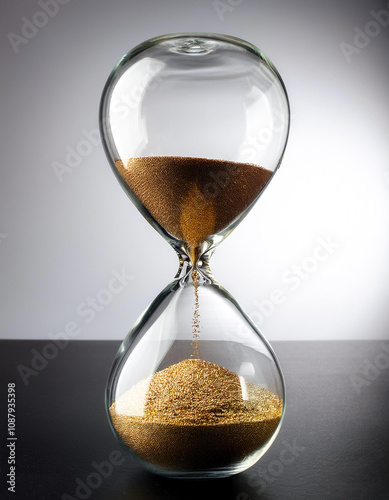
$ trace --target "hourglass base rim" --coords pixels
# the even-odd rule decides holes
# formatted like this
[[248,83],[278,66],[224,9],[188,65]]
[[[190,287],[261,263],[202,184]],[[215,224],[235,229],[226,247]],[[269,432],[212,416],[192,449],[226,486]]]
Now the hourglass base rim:
[[178,471],[161,469],[148,463],[146,465],[142,460],[142,465],[151,472],[160,476],[172,479],[200,480],[209,479],[220,479],[232,476],[240,473],[248,469],[258,461],[257,457],[247,459],[241,463],[233,466],[229,466],[211,469],[191,471]]

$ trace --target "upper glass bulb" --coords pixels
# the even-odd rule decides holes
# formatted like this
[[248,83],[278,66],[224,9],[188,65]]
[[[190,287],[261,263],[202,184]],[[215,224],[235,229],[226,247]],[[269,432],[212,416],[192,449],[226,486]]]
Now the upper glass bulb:
[[[115,172],[127,193],[150,223],[180,252],[190,256],[192,260],[214,247],[236,226],[252,206],[281,162],[289,131],[289,107],[285,88],[277,71],[264,54],[247,42],[229,36],[209,34],[173,34],[152,39],[136,47],[122,58],[109,77],[103,93],[100,112],[100,123],[105,150]],[[187,222],[190,218],[199,221],[196,228]]]

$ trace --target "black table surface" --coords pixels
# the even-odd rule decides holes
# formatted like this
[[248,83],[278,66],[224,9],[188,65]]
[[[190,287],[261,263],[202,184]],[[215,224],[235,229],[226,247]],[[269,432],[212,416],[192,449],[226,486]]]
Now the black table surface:
[[[286,380],[286,412],[281,430],[273,445],[257,464],[244,472],[229,478],[206,480],[181,480],[164,478],[148,472],[124,452],[116,440],[108,424],[104,404],[105,385],[112,362],[120,343],[116,341],[72,341],[57,353],[47,348],[48,341],[21,341],[4,340],[0,342],[1,384],[0,400],[1,416],[1,476],[0,499],[14,498],[25,500],[44,499],[163,500],[201,500],[212,499],[231,500],[310,499],[389,499],[389,341],[274,342],[273,346],[279,358]],[[7,439],[7,392],[9,383],[16,383],[16,441]],[[7,490],[11,464],[8,459],[15,460],[15,493]],[[53,359],[37,361],[42,352]]]

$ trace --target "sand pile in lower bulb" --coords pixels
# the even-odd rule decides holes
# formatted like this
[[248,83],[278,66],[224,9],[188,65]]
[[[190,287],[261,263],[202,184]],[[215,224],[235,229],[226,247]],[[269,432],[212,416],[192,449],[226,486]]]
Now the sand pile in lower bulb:
[[277,428],[282,412],[282,402],[277,395],[252,383],[243,381],[237,374],[218,365],[198,359],[187,359],[171,366],[138,383],[111,405],[110,413],[113,424],[122,441],[141,458],[157,466],[178,471],[201,470],[207,468],[225,467],[235,464],[266,444]]

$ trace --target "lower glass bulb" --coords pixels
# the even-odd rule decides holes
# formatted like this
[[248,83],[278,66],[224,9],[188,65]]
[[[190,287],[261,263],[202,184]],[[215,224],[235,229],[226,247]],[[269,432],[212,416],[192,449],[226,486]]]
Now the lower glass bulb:
[[202,270],[184,272],[159,295],[145,312],[123,343],[113,365],[107,388],[107,409],[113,429],[120,442],[130,454],[154,472],[173,477],[223,477],[243,471],[252,465],[266,452],[278,433],[284,410],[284,386],[282,374],[272,349],[231,296]]

